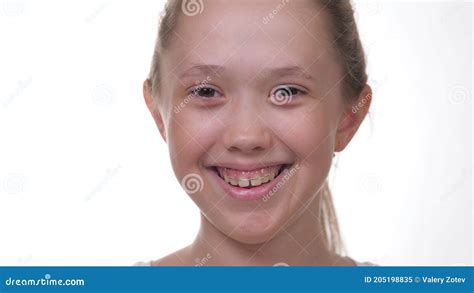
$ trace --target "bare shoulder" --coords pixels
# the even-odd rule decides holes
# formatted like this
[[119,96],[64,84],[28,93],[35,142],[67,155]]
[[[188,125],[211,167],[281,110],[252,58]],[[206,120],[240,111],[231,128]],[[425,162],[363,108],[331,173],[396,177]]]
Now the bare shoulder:
[[151,266],[188,266],[193,265],[189,260],[189,247],[187,246],[161,258],[157,260],[151,261]]
[[337,255],[334,262],[333,261],[333,266],[357,266],[357,262],[351,258],[347,256],[343,256]]

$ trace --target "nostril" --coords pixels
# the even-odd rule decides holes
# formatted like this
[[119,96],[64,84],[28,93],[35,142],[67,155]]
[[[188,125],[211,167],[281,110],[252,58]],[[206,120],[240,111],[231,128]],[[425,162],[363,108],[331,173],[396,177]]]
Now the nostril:
[[252,149],[255,151],[260,151],[264,150],[264,148],[260,146],[257,146]]
[[251,153],[260,152],[267,149],[271,148],[272,144],[272,140],[271,135],[266,128],[261,127],[257,126],[251,127],[246,127],[240,126],[243,128],[237,129],[232,129],[224,133],[222,139],[225,147],[228,151],[235,152]]

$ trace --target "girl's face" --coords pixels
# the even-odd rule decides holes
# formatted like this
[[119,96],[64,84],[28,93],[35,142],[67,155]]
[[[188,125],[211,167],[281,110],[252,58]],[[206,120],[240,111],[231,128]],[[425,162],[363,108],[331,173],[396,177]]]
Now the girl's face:
[[243,243],[259,243],[271,239],[281,228],[297,219],[299,212],[314,199],[319,200],[317,196],[328,175],[334,151],[340,151],[346,146],[359,125],[355,116],[343,103],[342,82],[344,74],[338,61],[324,11],[311,0],[292,1],[278,0],[240,1],[215,0],[204,2],[201,14],[192,15],[181,14],[173,31],[171,44],[160,58],[161,82],[159,92],[154,101],[147,95],[147,101],[163,136],[168,143],[173,169],[178,179],[207,220],[226,235]]

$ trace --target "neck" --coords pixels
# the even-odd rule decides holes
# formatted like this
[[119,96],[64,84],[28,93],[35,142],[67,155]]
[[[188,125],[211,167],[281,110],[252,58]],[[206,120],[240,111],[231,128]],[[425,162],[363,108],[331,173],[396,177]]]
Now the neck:
[[248,244],[240,242],[227,236],[220,231],[201,214],[201,228],[194,242],[189,248],[190,255],[194,256],[194,259],[206,259],[206,265],[225,266],[223,265],[248,266],[269,266],[277,264],[296,266],[301,265],[330,266],[334,265],[342,259],[328,249],[325,244],[323,231],[319,219],[319,196],[316,199],[311,201],[295,218],[290,221],[290,224],[280,231],[272,238],[265,242],[257,244]]

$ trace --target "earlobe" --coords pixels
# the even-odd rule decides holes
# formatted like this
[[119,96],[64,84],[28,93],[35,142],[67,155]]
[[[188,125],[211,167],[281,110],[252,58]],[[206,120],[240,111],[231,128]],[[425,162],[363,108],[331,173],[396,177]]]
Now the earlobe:
[[143,95],[148,109],[152,115],[153,118],[158,128],[161,135],[165,142],[167,141],[166,136],[163,120],[157,105],[156,99],[154,99],[151,93],[151,84],[149,79],[146,79],[143,84]]
[[351,108],[345,110],[338,126],[336,134],[335,151],[338,152],[342,151],[347,146],[365,118],[369,110],[372,98],[372,92],[370,86],[366,85],[363,89],[358,98],[357,102],[353,104]]

